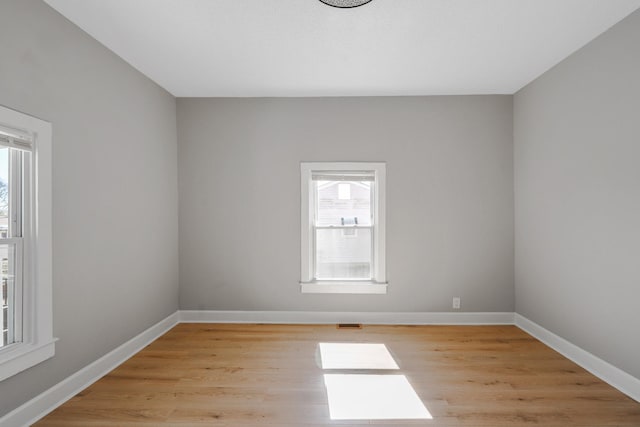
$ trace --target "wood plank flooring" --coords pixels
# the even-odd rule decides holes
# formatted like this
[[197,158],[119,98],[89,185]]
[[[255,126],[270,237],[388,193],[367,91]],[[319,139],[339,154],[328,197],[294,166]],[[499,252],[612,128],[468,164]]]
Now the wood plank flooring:
[[[36,426],[120,426],[224,426],[244,427],[261,426],[306,427],[363,425],[390,426],[414,425],[451,427],[512,426],[640,426],[640,405],[514,326],[365,326],[361,329],[339,329],[332,325],[180,324],[113,371],[38,422]],[[320,342],[384,343],[407,379],[432,415],[432,420],[387,420],[339,421],[330,419],[318,348]]]

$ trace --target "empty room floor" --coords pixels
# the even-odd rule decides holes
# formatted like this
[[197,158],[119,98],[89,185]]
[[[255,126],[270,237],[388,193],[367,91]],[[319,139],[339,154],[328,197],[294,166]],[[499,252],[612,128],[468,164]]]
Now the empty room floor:
[[360,328],[338,328],[334,325],[179,324],[126,362],[38,422],[36,426],[236,426],[342,426],[365,425],[387,426],[410,425],[439,426],[640,426],[640,403],[634,401],[514,326],[364,326]]

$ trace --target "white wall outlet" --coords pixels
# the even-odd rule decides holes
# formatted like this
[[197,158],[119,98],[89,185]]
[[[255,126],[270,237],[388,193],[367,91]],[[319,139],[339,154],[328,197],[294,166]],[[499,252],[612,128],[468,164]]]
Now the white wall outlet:
[[461,301],[460,297],[454,297],[453,300],[452,307],[455,309],[460,309]]

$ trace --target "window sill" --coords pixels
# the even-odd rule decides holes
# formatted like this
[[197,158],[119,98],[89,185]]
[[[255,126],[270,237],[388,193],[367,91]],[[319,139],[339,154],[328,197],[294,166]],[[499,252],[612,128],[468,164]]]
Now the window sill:
[[40,344],[31,344],[21,343],[7,346],[7,348],[0,351],[0,381],[1,381],[44,361],[54,356],[55,352],[55,343],[56,339]]
[[387,283],[371,282],[332,281],[330,282],[300,282],[301,293],[312,293],[317,294],[321,293],[328,294],[387,294]]

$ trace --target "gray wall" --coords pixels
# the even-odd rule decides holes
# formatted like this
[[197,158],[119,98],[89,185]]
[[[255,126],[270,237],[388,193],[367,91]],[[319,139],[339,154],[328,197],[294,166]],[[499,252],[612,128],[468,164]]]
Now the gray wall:
[[[177,100],[179,156],[180,238],[180,308],[185,309],[361,311],[451,311],[452,296],[462,297],[462,311],[513,311],[513,215],[512,96],[465,96],[451,97],[272,99],[181,99]],[[387,161],[387,264],[389,288],[388,295],[312,295],[300,293],[300,161]]]
[[517,93],[514,99],[516,264],[516,311],[588,351],[640,379],[640,342],[638,338],[640,289],[640,11],[635,13]]
[[53,251],[54,333],[59,339],[54,358],[0,383],[0,416],[93,361],[176,310],[178,298],[177,229],[177,161],[175,99],[40,1],[34,0],[1,0],[0,8],[0,104],[43,118],[53,123]]

